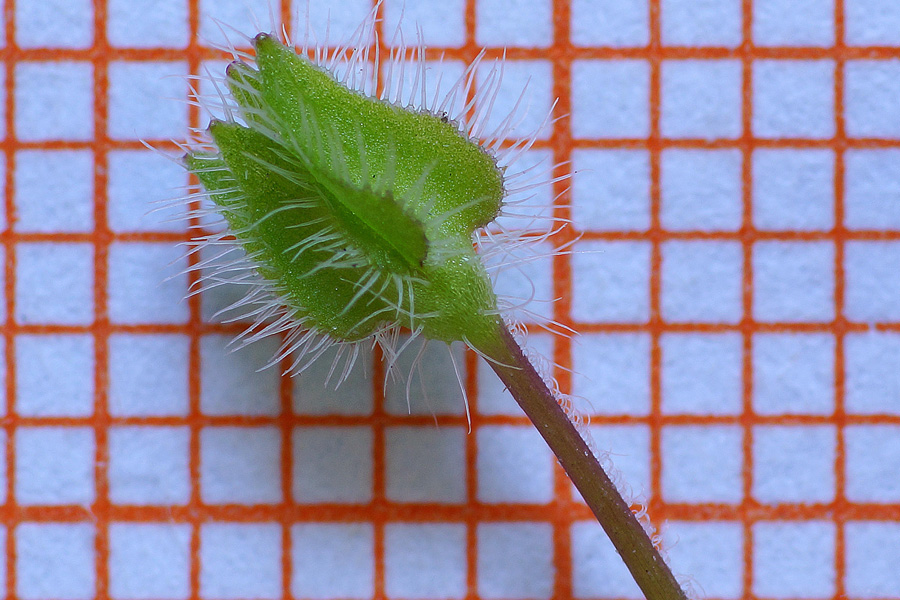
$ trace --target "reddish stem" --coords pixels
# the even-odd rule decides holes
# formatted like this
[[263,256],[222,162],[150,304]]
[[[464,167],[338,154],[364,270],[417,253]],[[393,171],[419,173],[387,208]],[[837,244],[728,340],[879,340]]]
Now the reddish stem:
[[545,440],[613,543],[640,588],[648,600],[688,600],[686,595],[630,508],[618,491],[543,379],[527,359],[509,331],[501,325],[498,339],[479,350],[492,359],[491,365]]

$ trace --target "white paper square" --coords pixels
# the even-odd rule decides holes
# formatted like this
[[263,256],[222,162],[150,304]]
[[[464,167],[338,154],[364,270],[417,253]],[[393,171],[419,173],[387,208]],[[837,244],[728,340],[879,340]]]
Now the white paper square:
[[188,42],[188,0],[108,0],[106,22],[108,40],[113,46],[147,48],[161,47],[166,48],[184,48]]
[[[338,3],[332,2],[309,2],[305,0],[294,0],[292,4],[293,13],[296,13],[295,43],[301,45],[308,25],[310,29],[310,46],[317,37],[320,42],[324,42],[324,35],[327,28],[330,32],[329,46],[336,46],[341,41],[338,37],[355,31],[358,26],[372,13],[373,7],[371,0],[342,0]],[[307,21],[307,11],[309,16],[309,21]],[[393,34],[392,30],[387,33]]]
[[372,498],[373,482],[373,430],[369,427],[298,427],[293,430],[292,441],[292,497],[296,502],[304,504],[326,503],[357,504],[369,502]]
[[31,2],[27,1],[15,3],[15,26],[16,44],[23,48],[70,48],[81,49],[88,48],[93,44],[94,33],[93,29],[94,21],[93,3],[89,0],[47,0],[40,2]]
[[[742,499],[743,434],[740,427],[729,425],[695,426],[665,426],[662,431],[662,495],[668,502],[738,504]],[[710,477],[710,473],[716,473],[715,477]]]
[[742,297],[743,250],[739,242],[692,240],[664,242],[662,249],[662,314],[665,319],[678,322],[738,323],[743,315]]
[[84,417],[94,413],[94,349],[93,338],[89,335],[65,334],[21,335],[15,337],[16,399],[16,411],[18,415],[28,417]]
[[900,281],[894,276],[900,263],[900,243],[893,241],[851,241],[846,244],[844,265],[846,280],[846,302],[845,313],[850,320],[866,322],[896,320],[900,317],[900,305],[893,301],[900,290]]
[[847,135],[851,137],[869,137],[895,139],[900,138],[900,111],[898,111],[896,98],[900,95],[900,60],[867,60],[847,61],[845,68],[845,110]]
[[64,426],[60,427],[19,427],[15,434],[15,500],[21,505],[87,505],[95,500],[94,476],[95,445],[93,428]]
[[[236,110],[238,106],[237,102],[227,92],[227,87],[223,82],[228,66],[232,61],[225,59],[207,59],[201,61],[197,69],[199,79],[192,81],[192,89],[188,91],[190,99],[195,99],[194,91],[198,92],[205,105],[200,112],[200,123],[205,126],[214,118],[227,118],[227,114],[221,107],[223,103],[232,110]],[[204,215],[199,221],[212,223],[219,220],[212,216]],[[205,40],[199,40],[199,44],[204,44]],[[302,34],[304,30],[300,29],[298,33]]]
[[831,320],[834,315],[834,246],[827,242],[773,242],[757,242],[753,249],[753,314],[756,319],[763,321],[821,322]]
[[845,0],[845,14],[846,40],[848,44],[860,46],[872,45],[877,46],[900,46],[900,5],[893,0]]
[[[204,322],[210,323],[235,322],[248,327],[254,322],[253,316],[246,316],[259,306],[256,304],[246,305],[242,302],[249,292],[246,285],[205,285],[199,286],[203,291],[200,296],[201,308],[201,316]],[[217,269],[238,264],[246,264],[246,254],[240,246],[236,245],[224,246],[206,246],[201,248],[198,254],[204,265],[199,274],[203,277],[213,274]],[[224,219],[214,218],[218,224],[213,226],[213,231],[225,230]],[[211,203],[207,201],[203,203],[208,207],[212,207]],[[210,227],[206,223],[203,227]]]
[[[486,360],[479,359],[477,370],[477,399],[475,411],[483,415],[494,415],[523,416],[524,414],[516,401],[512,396]],[[553,357],[554,337],[546,333],[529,333],[526,339],[524,351],[526,356],[541,374],[552,374],[551,361]]]
[[864,333],[850,333],[845,338],[845,410],[852,414],[900,414],[900,335],[893,332],[877,332],[871,331]]
[[824,598],[833,596],[835,585],[835,528],[833,523],[818,521],[764,521],[753,525],[753,593],[758,596],[772,598]]
[[224,426],[204,428],[200,434],[200,472],[201,496],[204,502],[215,504],[274,504],[282,501],[283,496],[281,484],[281,434],[277,428],[264,426],[259,427]]
[[[5,455],[0,460],[0,484],[4,485],[4,490],[0,492],[0,501],[5,502],[9,501],[7,491],[9,482],[8,480],[12,475],[9,471],[9,466]],[[0,435],[0,443],[1,443],[8,447],[8,440],[6,432],[2,432]],[[4,541],[5,528],[0,527],[0,542]],[[4,565],[0,560],[0,568]],[[0,576],[0,584],[4,581]]]
[[185,62],[137,62],[113,61],[108,66],[109,88],[108,94],[109,102],[108,132],[112,138],[120,140],[182,138],[187,128],[187,101],[188,86],[185,78],[189,72]]
[[758,426],[753,429],[753,496],[761,502],[770,504],[789,503],[813,504],[832,502],[835,497],[835,466],[836,436],[835,427],[830,425],[804,425],[800,426]]
[[761,333],[753,335],[753,410],[765,415],[804,414],[831,415],[835,408],[834,383],[835,338],[828,334],[776,333]]
[[[253,36],[262,31],[273,31],[278,28],[272,23],[273,5],[267,0],[199,0],[199,24],[198,39],[205,45],[231,46],[244,47],[249,45],[243,36]],[[226,23],[228,27],[221,26]],[[319,33],[324,35],[324,30]]]
[[900,502],[900,480],[896,475],[900,470],[900,425],[850,425],[845,428],[846,470],[846,496],[851,502],[894,503]]
[[576,46],[587,46],[638,47],[649,44],[649,4],[647,0],[572,0],[571,5],[571,26],[570,39]]
[[539,504],[549,503],[553,498],[554,489],[554,460],[543,439],[533,426],[482,426],[477,431],[477,456],[478,500],[489,504],[504,503]]
[[528,137],[540,129],[539,139],[549,139],[551,132],[549,125],[541,129],[541,125],[547,120],[554,102],[552,64],[549,60],[509,60],[504,64],[499,93],[494,97],[493,91],[489,96],[485,91],[489,80],[492,67],[490,62],[478,68],[476,84],[478,91],[476,98],[476,110],[481,106],[483,111],[492,104],[490,113],[482,129],[483,135],[489,135],[499,127],[521,99],[512,121],[515,127],[511,129],[505,129],[507,138]]
[[831,46],[834,42],[834,0],[754,0],[752,17],[753,39],[756,44],[763,46]]
[[[557,252],[549,242],[539,242],[525,248],[519,247],[511,254],[499,252],[486,261],[488,268],[494,277],[494,291],[498,296],[501,309],[505,311],[505,316],[526,324],[543,323],[552,319],[554,297],[553,257]],[[504,262],[511,262],[513,266],[505,266]]]
[[756,60],[753,66],[753,116],[752,121],[753,133],[757,136],[767,138],[805,138],[820,139],[832,137],[835,131],[834,114],[834,62],[830,60]]
[[386,495],[389,500],[406,503],[426,502],[433,503],[456,504],[466,501],[466,474],[465,431],[462,427],[443,427],[439,429],[425,426],[421,427],[390,427],[385,432]]
[[752,174],[753,178],[753,218],[755,227],[765,230],[830,230],[834,224],[834,151],[824,149],[779,149],[758,149],[753,152]]
[[883,229],[900,227],[900,171],[896,167],[900,158],[900,149],[866,149],[848,149],[845,153],[845,215],[844,222],[846,226],[856,229]]
[[200,565],[200,594],[204,597],[228,600],[251,598],[263,600],[282,598],[282,527],[275,523],[240,523],[216,522],[201,525],[199,561]]
[[650,83],[650,70],[648,61],[620,59],[616,60],[573,60],[571,73],[572,111],[571,127],[573,136],[579,138],[645,138],[650,131],[649,93]]
[[488,230],[493,230],[502,225],[506,230],[519,231],[548,232],[562,224],[554,219],[554,188],[553,184],[555,159],[552,150],[532,148],[517,158],[505,173],[507,194],[503,201],[500,215],[488,226]]
[[587,599],[613,597],[640,600],[644,597],[606,534],[596,521],[575,522],[571,527],[572,581],[574,598]]
[[[441,414],[460,415],[465,413],[465,399],[456,372],[457,368],[462,382],[466,382],[465,357],[464,345],[460,344],[449,345],[439,341],[427,341],[420,337],[411,342],[394,363],[392,373],[386,375],[387,381],[385,387],[385,409],[389,414],[400,415],[414,414],[421,415]],[[405,335],[400,341],[401,345],[408,339]]]
[[[2,181],[0,181],[0,193],[2,193],[4,198],[7,198],[6,180],[7,166],[6,155],[0,157],[0,177],[2,177]],[[7,221],[7,216],[3,213],[0,217],[0,231],[6,230],[8,226]],[[0,117],[5,118],[5,102],[0,99]],[[0,139],[4,139],[6,134],[4,125],[0,125]],[[5,76],[0,74],[0,84],[6,85]],[[2,44],[0,44],[0,48],[2,48]]]
[[887,598],[900,596],[900,571],[894,568],[895,562],[894,557],[900,556],[900,524],[881,521],[859,521],[847,523],[845,531],[845,560],[846,568],[845,583],[847,595],[858,598]]
[[186,504],[190,498],[191,485],[189,463],[190,432],[187,427],[151,426],[116,426],[109,430],[109,496],[112,503],[127,505],[167,505]]
[[[7,317],[5,307],[0,307],[0,323],[6,323]],[[4,248],[0,248],[0,259],[6,261],[7,254]],[[0,285],[5,286],[5,272],[0,274]],[[2,192],[2,188],[0,188],[0,192]]]
[[670,565],[675,573],[690,574],[690,580],[704,592],[706,597],[737,599],[743,597],[743,546],[744,540],[742,524],[738,522],[722,521],[681,522],[669,520],[663,527],[662,533],[669,556]]
[[109,591],[112,598],[134,600],[153,600],[161,598],[187,598],[190,594],[190,525],[170,523],[120,523],[111,523],[109,530]]
[[571,261],[573,274],[571,315],[573,319],[582,322],[614,322],[645,323],[649,318],[650,255],[651,247],[650,243],[639,241],[590,241],[574,244]]
[[15,528],[16,576],[16,592],[20,598],[31,600],[47,598],[65,598],[69,600],[89,600],[95,597],[96,580],[95,557],[95,526],[85,523],[37,523],[25,522]]
[[171,334],[122,334],[111,334],[108,344],[109,409],[111,414],[117,416],[182,416],[187,414],[189,409],[188,387],[189,347],[190,341],[187,336]]
[[86,141],[94,138],[94,91],[93,68],[90,62],[61,61],[45,62],[23,62],[15,64],[15,130],[19,141],[42,141],[53,140]]
[[742,225],[742,156],[739,150],[666,149],[661,152],[660,174],[661,200],[660,221],[666,229],[684,231],[735,231]]
[[7,370],[5,365],[7,348],[6,344],[4,340],[0,342],[0,415],[6,415],[8,410],[7,399],[7,395],[5,390],[7,382]]
[[[395,103],[428,109],[441,110],[451,117],[459,113],[469,100],[462,92],[464,88],[457,88],[456,94],[448,94],[464,74],[468,63],[461,61],[444,58],[437,60],[425,60],[424,83],[420,71],[418,61],[407,60],[401,61],[397,64],[386,61],[381,63],[381,75],[384,87],[390,90],[389,99]],[[340,78],[347,65],[340,62],[334,73]],[[423,104],[421,92],[424,85],[425,101]],[[374,78],[370,80],[374,86]],[[355,24],[350,30],[356,29]],[[369,95],[375,95],[373,90]]]
[[[365,600],[374,594],[374,565],[375,559],[373,526],[369,523],[300,523],[291,527],[291,546],[292,572],[291,591],[294,596],[319,600],[346,598]],[[429,547],[428,552],[433,553],[433,549]]]
[[225,334],[210,334],[202,337],[200,343],[200,406],[203,413],[209,415],[248,415],[252,416],[277,415],[281,411],[279,387],[280,383],[278,366],[264,368],[276,354],[279,343],[277,337],[269,337],[239,349],[234,346],[228,347],[233,337]]
[[[0,124],[0,139],[6,139],[6,97],[0,99],[0,117],[3,117],[3,124]],[[6,157],[4,156],[2,161],[0,161],[0,169],[3,173],[3,177],[4,181],[0,184],[0,189],[5,191],[6,185]],[[5,70],[0,76],[0,83],[6,88],[7,84]],[[5,230],[6,226],[6,214],[0,220],[0,224]],[[3,25],[3,17],[0,15],[0,25]],[[0,40],[0,48],[3,48],[3,42]]]
[[[594,425],[589,427],[589,431],[601,462],[605,469],[610,462],[615,472],[607,472],[622,489],[630,490],[631,494],[626,494],[626,500],[648,499],[652,493],[650,463],[650,429],[645,425]],[[581,495],[576,491],[573,495],[581,501]]]
[[666,333],[661,336],[662,361],[661,366],[662,409],[665,414],[734,415],[742,413],[742,370],[743,340],[739,333],[720,333]]
[[90,150],[24,150],[16,153],[15,190],[16,230],[24,232],[86,232],[93,230],[94,192],[94,156]]
[[21,243],[16,246],[16,276],[15,317],[20,324],[31,324],[88,325],[94,320],[93,291],[94,261],[93,246],[86,243]]
[[118,232],[143,231],[184,231],[187,223],[179,218],[186,214],[186,206],[169,207],[165,205],[186,194],[187,172],[182,166],[156,152],[145,150],[119,150],[108,153],[108,185],[107,221],[112,230]]
[[[448,0],[438,3],[410,3],[403,0],[385,0],[384,5],[384,21],[383,28],[387,43],[393,45],[412,45],[418,43],[417,30],[421,28],[423,43],[429,47],[460,47],[466,42],[465,7],[464,0]],[[402,35],[394,35],[398,28],[402,31]]]
[[[197,203],[198,207],[203,212],[196,219],[197,225],[210,233],[222,233],[226,231],[228,227],[227,222],[217,205],[208,197],[201,195]],[[224,249],[220,247],[201,247],[199,253],[202,260],[212,259],[222,253]],[[216,266],[221,265],[221,262],[212,261],[212,265],[204,269],[204,274],[209,272],[212,266]],[[201,306],[202,311],[208,310],[205,304]],[[222,289],[218,287],[215,291],[221,294]],[[205,311],[200,313],[208,320]],[[203,301],[209,292],[200,298]],[[205,120],[206,116],[200,116],[201,120]]]
[[[4,586],[4,590],[7,584],[6,579],[7,563],[10,562],[8,558],[4,556],[0,561],[0,568],[3,572],[0,576],[0,585]],[[0,527],[0,543],[7,545],[7,536],[8,534],[6,525],[5,526]],[[0,20],[0,25],[2,25],[2,20]]]
[[[343,55],[329,70],[331,77],[339,81],[343,81],[345,86],[350,88],[370,97],[377,97],[376,84],[377,74],[372,66],[352,65]],[[396,103],[403,105],[409,100],[415,76],[415,71],[418,65],[418,61],[405,61],[406,67],[403,79],[407,91],[403,96],[403,100]],[[421,87],[413,95],[414,105],[418,107],[422,106],[421,97]],[[395,83],[399,83],[401,78],[397,77],[391,82],[384,78],[385,88],[392,89],[396,87]],[[359,22],[353,27],[349,28],[348,31],[356,31]],[[309,45],[314,52],[316,46],[312,41]],[[222,104],[217,94],[215,104]],[[381,72],[385,73],[391,69],[382,68]],[[360,46],[355,43],[350,48],[355,48]],[[342,34],[332,27],[331,31]],[[329,46],[333,46],[333,42],[329,42]],[[302,46],[297,50],[302,52]],[[398,72],[395,68],[394,75]],[[384,62],[381,67],[386,66]]]
[[575,225],[581,229],[608,231],[646,231],[650,225],[650,154],[644,150],[616,149],[577,149],[572,152],[573,170],[576,174],[571,183],[572,217]]
[[649,377],[650,373],[650,337],[641,333],[591,333],[579,336],[572,347],[573,375],[572,390],[575,396],[585,398],[590,403],[593,413],[607,415],[645,415],[649,413],[650,405]]
[[425,524],[390,523],[385,528],[384,552],[385,570],[385,591],[389,597],[417,599],[434,598],[462,598],[466,596],[467,586],[466,525],[456,523]]
[[183,248],[170,243],[134,242],[114,242],[109,246],[108,261],[108,311],[110,320],[115,323],[136,324],[163,323],[185,323],[189,316],[188,306],[184,298],[187,294],[187,275],[178,273],[187,267]]
[[734,60],[667,60],[662,62],[662,98],[660,124],[662,134],[667,137],[678,138],[697,138],[710,139],[739,137],[742,130],[741,103],[741,63]]
[[293,410],[296,414],[313,415],[368,415],[372,413],[374,393],[372,378],[372,352],[366,348],[360,348],[358,357],[346,380],[337,385],[338,380],[342,376],[348,354],[345,351],[333,372],[334,357],[339,350],[335,348],[326,352],[302,373],[292,378],[292,388]]
[[[517,47],[546,48],[553,43],[553,8],[551,0],[479,0],[475,5],[475,42],[480,46]],[[512,15],[523,15],[528,14],[528,19],[510,18]]]
[[548,523],[480,523],[477,529],[477,589],[480,597],[488,599],[503,599],[518,598],[549,599],[552,595],[555,573],[552,557],[552,526]]
[[661,29],[663,43],[667,45],[686,46],[713,46],[736,47],[741,43],[742,9],[741,0],[661,0]]

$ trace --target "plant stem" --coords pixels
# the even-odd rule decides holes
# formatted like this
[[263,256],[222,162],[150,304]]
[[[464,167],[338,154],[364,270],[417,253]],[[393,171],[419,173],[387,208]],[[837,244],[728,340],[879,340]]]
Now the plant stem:
[[640,588],[648,600],[688,600],[686,595],[633,513],[546,384],[528,360],[506,327],[501,325],[499,329],[499,338],[480,350],[492,359],[490,364],[543,437],[609,537]]

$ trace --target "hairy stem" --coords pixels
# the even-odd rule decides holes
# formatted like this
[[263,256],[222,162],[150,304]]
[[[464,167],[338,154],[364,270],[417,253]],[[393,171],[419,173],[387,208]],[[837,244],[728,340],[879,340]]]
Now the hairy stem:
[[548,387],[527,359],[509,331],[501,325],[497,340],[479,349],[492,359],[491,365],[545,440],[613,543],[647,600],[687,600],[686,596],[639,522]]

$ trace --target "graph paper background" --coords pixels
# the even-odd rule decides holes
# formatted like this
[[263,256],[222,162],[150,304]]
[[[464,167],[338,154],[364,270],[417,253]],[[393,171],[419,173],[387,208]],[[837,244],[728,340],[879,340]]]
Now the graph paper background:
[[[582,334],[574,339],[533,335],[533,344],[562,365],[555,373],[563,388],[589,401],[593,432],[663,531],[673,565],[710,598],[887,598],[900,596],[900,106],[900,4],[892,0],[407,0],[405,23],[420,23],[431,59],[445,55],[445,71],[455,74],[484,47],[492,58],[507,50],[507,106],[528,79],[532,122],[558,98],[557,119],[528,157],[580,173],[539,193],[573,224],[552,239],[558,247],[580,237],[573,250],[528,268],[539,297],[560,299],[539,309]],[[188,106],[184,75],[222,67],[224,57],[201,40],[221,38],[212,16],[252,34],[247,7],[268,23],[266,2],[182,0],[7,0],[3,14],[4,102],[2,161],[5,189],[3,242],[5,403],[0,584],[9,598],[639,598],[605,538],[530,426],[485,367],[469,355],[463,359],[473,427],[470,434],[445,351],[425,358],[432,371],[427,401],[415,389],[408,409],[402,385],[383,388],[384,370],[377,355],[337,393],[321,388],[322,371],[293,380],[257,368],[272,354],[275,342],[232,354],[223,349],[237,328],[208,322],[221,296],[181,300],[193,276],[161,281],[187,264],[176,244],[189,237],[183,227],[145,214],[152,201],[172,197],[188,180],[175,165],[146,150],[139,139],[165,149],[207,118]],[[321,33],[330,10],[332,39],[349,33],[373,5],[369,0],[314,4],[309,16]],[[386,0],[382,31],[393,31],[400,4]],[[282,1],[273,11],[288,24],[299,7]],[[502,282],[505,290],[525,289],[515,278]]]

